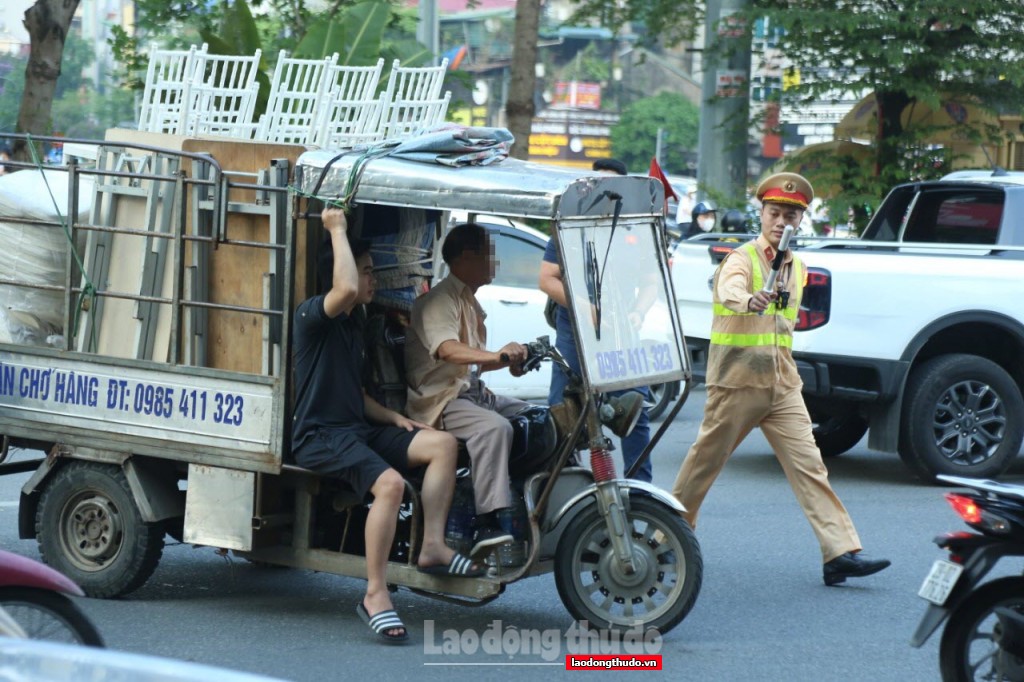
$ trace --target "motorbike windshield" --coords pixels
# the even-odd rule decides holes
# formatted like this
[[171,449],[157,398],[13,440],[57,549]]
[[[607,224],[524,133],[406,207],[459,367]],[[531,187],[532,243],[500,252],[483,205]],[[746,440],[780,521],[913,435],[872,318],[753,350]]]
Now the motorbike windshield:
[[615,222],[560,223],[557,235],[573,321],[584,380],[592,391],[615,390],[681,380],[685,371],[678,318],[671,304],[668,270],[655,221],[623,219]]

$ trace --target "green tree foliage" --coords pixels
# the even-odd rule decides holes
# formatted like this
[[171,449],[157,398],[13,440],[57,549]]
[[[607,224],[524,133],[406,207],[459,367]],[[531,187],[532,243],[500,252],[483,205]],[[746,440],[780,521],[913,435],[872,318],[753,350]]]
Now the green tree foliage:
[[[73,30],[66,38],[61,65],[61,74],[57,81],[51,113],[51,125],[46,133],[56,133],[71,137],[102,137],[103,130],[133,118],[131,94],[127,91],[108,88],[101,96],[82,73],[94,62],[94,54],[89,43]],[[26,59],[13,56],[0,57],[0,73],[4,73],[0,95],[0,131],[11,132],[15,130],[21,100],[24,92]]]
[[349,9],[337,18],[314,25],[305,35],[295,48],[295,55],[299,57],[312,58],[319,58],[327,56],[335,52],[339,53],[339,64],[366,65],[375,63],[379,57],[382,38],[389,19],[391,9],[386,3],[376,2],[365,2]]
[[600,55],[597,43],[593,42],[577,52],[574,58],[566,64],[560,75],[562,80],[574,81],[606,82],[609,78],[611,66],[606,56]]
[[[778,49],[784,61],[800,72],[799,84],[783,94],[790,103],[832,98],[844,92],[858,97],[871,90],[878,96],[881,124],[871,146],[877,155],[875,163],[847,163],[844,184],[858,196],[857,211],[864,206],[859,197],[877,202],[893,184],[947,171],[951,153],[928,144],[939,130],[921,125],[905,130],[902,113],[911,105],[936,111],[947,101],[982,105],[992,111],[1020,113],[1024,103],[1024,34],[1024,3],[989,0],[954,3],[944,0],[751,0],[750,23],[765,19],[778,39]],[[673,0],[577,0],[580,15],[599,18],[609,28],[620,29],[629,23],[643,33],[642,42],[671,45],[690,38],[701,19],[691,6]],[[967,125],[957,131],[958,138],[980,142],[1000,136],[992,127]],[[755,55],[754,69],[765,55]]]
[[0,132],[14,133],[15,131],[22,95],[24,91],[26,59],[8,55],[0,56]]
[[592,22],[619,34],[629,27],[641,46],[674,46],[685,41],[692,41],[704,20],[705,3],[701,0],[572,0],[577,9],[569,24]]
[[54,102],[51,111],[52,131],[56,134],[67,137],[85,139],[102,139],[107,128],[129,126],[134,128],[134,94],[130,89],[113,82],[102,83],[102,87],[96,87],[84,74],[84,70],[93,63],[95,56],[91,45],[76,32],[70,32],[67,38],[63,53],[61,75],[57,82]]
[[686,170],[686,159],[697,147],[699,124],[699,110],[692,102],[675,93],[664,92],[652,97],[638,100],[625,108],[618,123],[611,131],[612,155],[622,160],[631,171],[647,170],[656,149],[658,128],[663,129],[663,140],[661,166],[666,173],[679,174]]
[[[269,75],[280,50],[287,50],[293,57],[320,58],[339,52],[339,64],[372,65],[382,56],[388,69],[395,58],[405,66],[420,66],[433,58],[422,44],[415,40],[416,12],[398,7],[385,0],[352,1],[336,0],[322,10],[312,11],[303,0],[224,0],[218,3],[174,2],[163,0],[140,0],[136,3],[139,13],[138,28],[141,34],[172,36],[162,42],[162,47],[181,47],[205,41],[213,54],[250,55],[260,48],[263,52],[259,74],[260,92],[254,111],[254,120],[265,111],[270,89]],[[112,42],[114,53],[126,68],[121,78],[131,88],[140,89],[144,86],[145,51],[138,39],[116,30]],[[252,8],[263,8],[264,12],[255,14]],[[167,25],[174,28],[168,34]]]
[[[946,0],[755,0],[755,13],[781,32],[779,49],[801,73],[800,83],[783,94],[794,101],[809,101],[844,92],[855,96],[874,91],[878,105],[879,124],[874,144],[878,155],[873,193],[880,197],[892,184],[947,170],[940,157],[949,153],[927,150],[926,140],[933,139],[941,126],[904,126],[908,106],[939,110],[943,101],[977,104],[991,111],[1020,111],[1024,103],[1024,61],[1009,56],[1024,54],[1024,3],[995,0],[973,0],[969,3],[950,3]],[[998,141],[997,129],[968,122],[957,127],[957,137],[977,143]]]

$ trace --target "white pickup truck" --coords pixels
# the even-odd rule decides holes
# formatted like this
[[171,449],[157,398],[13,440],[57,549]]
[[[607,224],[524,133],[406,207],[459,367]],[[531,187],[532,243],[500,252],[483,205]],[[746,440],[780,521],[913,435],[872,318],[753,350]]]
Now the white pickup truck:
[[[796,246],[809,271],[793,347],[804,384],[804,396],[815,425],[815,436],[824,456],[836,456],[855,446],[867,431],[869,448],[898,454],[914,473],[931,482],[939,474],[992,478],[1005,471],[1020,451],[1024,427],[1024,183],[1019,175],[1002,177],[989,175],[899,185],[889,193],[859,240],[803,240]],[[709,279],[726,252],[737,245],[737,235],[706,235],[679,243],[674,252],[673,277],[675,293],[698,379],[702,377],[712,317]]]

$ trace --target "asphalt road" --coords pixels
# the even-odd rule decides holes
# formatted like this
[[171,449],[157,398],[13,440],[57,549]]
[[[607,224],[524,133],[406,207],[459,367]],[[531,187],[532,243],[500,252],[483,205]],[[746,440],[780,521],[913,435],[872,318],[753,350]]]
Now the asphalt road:
[[[833,589],[823,586],[818,545],[763,437],[756,431],[735,454],[705,502],[698,531],[704,559],[704,585],[692,613],[659,643],[665,672],[680,680],[808,680],[937,680],[937,636],[920,650],[907,644],[924,607],[916,592],[933,560],[943,555],[930,541],[936,533],[965,528],[942,498],[943,489],[918,484],[895,456],[872,452],[861,446],[829,463],[832,483],[853,517],[868,554],[890,558],[894,566],[880,574]],[[473,608],[440,602],[404,591],[395,595],[396,606],[411,630],[412,644],[400,648],[377,645],[353,611],[365,587],[361,581],[298,570],[263,568],[219,556],[211,548],[169,544],[154,576],[139,591],[118,600],[81,602],[112,648],[199,662],[292,680],[535,679],[541,675],[579,679],[579,672],[564,670],[575,625],[560,601],[551,575],[530,578],[512,585],[493,603]],[[696,389],[655,452],[655,483],[669,489],[682,459],[695,436],[705,394]],[[38,558],[35,542],[17,539],[17,491],[28,475],[0,477],[0,547]],[[1024,460],[1005,480],[1024,484]],[[491,633],[489,651],[472,642]]]

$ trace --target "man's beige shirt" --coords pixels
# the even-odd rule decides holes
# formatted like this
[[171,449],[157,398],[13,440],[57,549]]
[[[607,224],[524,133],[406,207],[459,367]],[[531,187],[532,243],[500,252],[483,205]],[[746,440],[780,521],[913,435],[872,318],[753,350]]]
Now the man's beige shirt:
[[405,345],[406,378],[408,383],[407,400],[407,413],[410,418],[438,427],[444,407],[470,385],[470,366],[446,362],[438,358],[437,353],[439,347],[447,340],[457,341],[478,349],[486,349],[485,313],[471,290],[453,274],[449,275],[414,302]]

